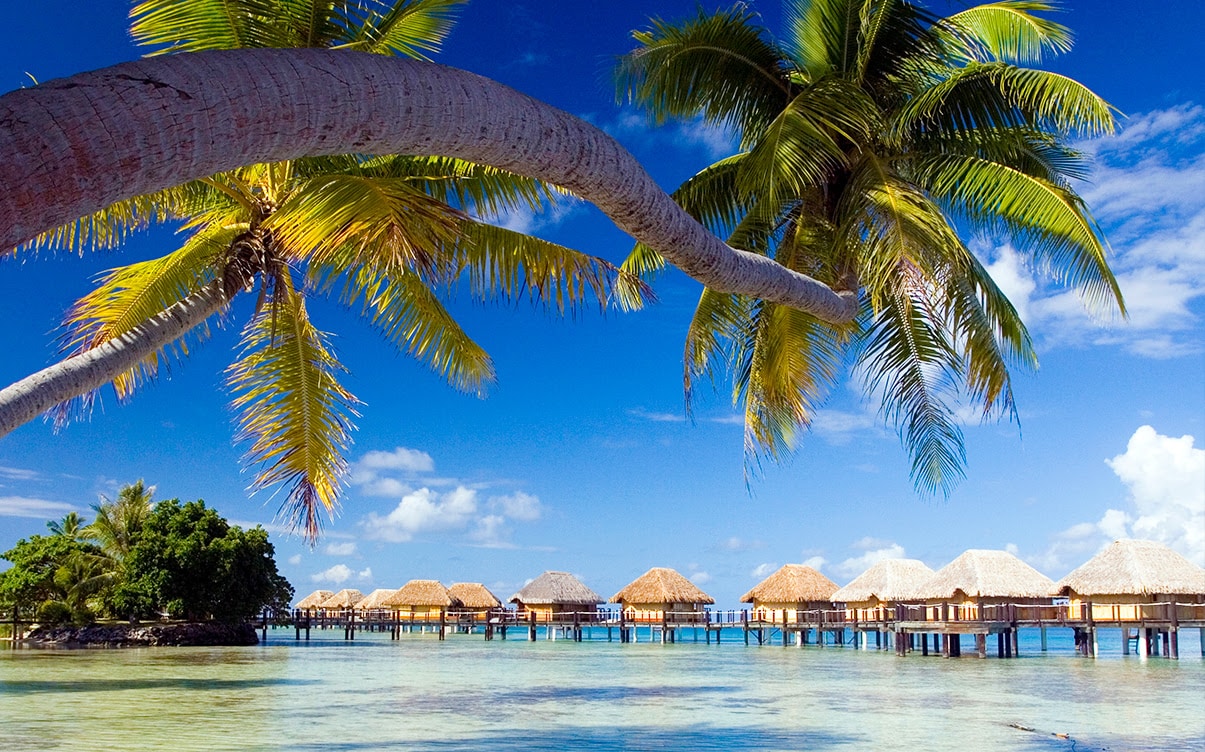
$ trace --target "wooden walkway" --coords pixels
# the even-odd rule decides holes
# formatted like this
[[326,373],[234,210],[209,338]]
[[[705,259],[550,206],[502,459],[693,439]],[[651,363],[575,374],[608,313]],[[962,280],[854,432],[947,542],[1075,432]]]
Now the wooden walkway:
[[1201,629],[1201,651],[1205,657],[1205,604],[1144,604],[1140,618],[1124,618],[1123,606],[1114,609],[1114,618],[1102,618],[1101,606],[1076,609],[1068,605],[1011,604],[957,607],[950,605],[902,605],[874,610],[874,619],[851,619],[852,609],[786,611],[778,621],[765,618],[764,611],[746,609],[667,613],[656,618],[634,618],[615,608],[557,614],[552,618],[500,609],[484,612],[448,610],[429,614],[409,614],[386,611],[296,612],[278,616],[266,616],[260,626],[265,630],[269,624],[294,627],[296,640],[309,639],[311,630],[342,630],[345,639],[354,640],[357,632],[388,632],[393,640],[412,633],[434,634],[442,641],[449,633],[481,634],[485,640],[503,639],[599,641],[676,643],[686,641],[720,644],[724,641],[761,645],[846,646],[892,650],[902,656],[913,653],[960,657],[963,635],[974,635],[978,657],[987,657],[990,640],[998,658],[1019,656],[1018,629],[1033,628],[1041,630],[1041,650],[1047,650],[1047,628],[1072,628],[1077,650],[1087,656],[1097,655],[1097,629],[1114,628],[1123,630],[1123,653],[1155,656],[1179,658],[1179,629]]

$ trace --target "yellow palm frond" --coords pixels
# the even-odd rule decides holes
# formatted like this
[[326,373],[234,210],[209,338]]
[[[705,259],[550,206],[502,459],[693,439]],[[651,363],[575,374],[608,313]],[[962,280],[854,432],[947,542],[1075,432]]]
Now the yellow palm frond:
[[345,370],[326,343],[326,336],[310,322],[303,299],[285,271],[276,277],[270,303],[257,315],[244,331],[244,352],[227,371],[227,384],[233,394],[232,406],[238,413],[237,441],[249,442],[245,463],[260,466],[251,485],[255,491],[279,484],[288,484],[287,496],[281,506],[282,515],[309,541],[315,541],[320,531],[322,509],[333,517],[347,464],[343,455],[351,442],[350,435],[357,399],[338,383],[336,374]]

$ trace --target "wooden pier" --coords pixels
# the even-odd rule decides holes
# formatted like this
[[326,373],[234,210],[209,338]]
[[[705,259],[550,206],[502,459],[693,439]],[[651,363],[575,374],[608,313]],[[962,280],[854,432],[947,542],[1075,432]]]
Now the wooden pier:
[[962,635],[974,635],[974,653],[985,659],[991,650],[1000,658],[1019,657],[1018,629],[1041,629],[1041,649],[1045,652],[1047,628],[1072,629],[1077,650],[1086,657],[1098,654],[1096,631],[1105,628],[1123,630],[1123,654],[1179,658],[1179,630],[1193,627],[1202,631],[1202,653],[1205,657],[1205,603],[1149,603],[1138,613],[1058,605],[1004,604],[969,606],[904,604],[874,610],[869,620],[864,610],[814,609],[782,612],[780,619],[770,619],[762,609],[706,609],[690,612],[663,612],[656,618],[643,618],[608,608],[555,613],[518,612],[503,607],[486,612],[449,609],[428,613],[410,613],[382,610],[363,613],[351,609],[335,612],[300,610],[278,616],[265,616],[260,625],[265,631],[268,625],[293,627],[295,640],[308,640],[313,630],[342,632],[345,640],[354,640],[356,633],[389,633],[391,640],[424,633],[442,641],[449,634],[481,635],[484,640],[505,639],[591,641],[670,644],[688,642],[720,645],[723,641],[754,645],[845,647],[894,651],[898,655],[958,657],[962,654]]

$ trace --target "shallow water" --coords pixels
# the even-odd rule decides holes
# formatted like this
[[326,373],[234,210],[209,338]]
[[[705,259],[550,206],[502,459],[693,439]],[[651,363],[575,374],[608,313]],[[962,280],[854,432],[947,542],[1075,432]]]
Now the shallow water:
[[1205,750],[1205,665],[1195,641],[1179,661],[1119,656],[1119,647],[1097,661],[1076,656],[1054,639],[1048,654],[1030,652],[1014,660],[943,659],[829,647],[744,646],[738,639],[716,645],[497,640],[486,644],[479,636],[406,635],[394,643],[385,635],[359,635],[353,644],[334,638],[342,633],[317,633],[309,643],[295,643],[283,629],[257,647],[0,651],[0,750],[113,750],[565,750],[845,750],[913,748],[931,750]]

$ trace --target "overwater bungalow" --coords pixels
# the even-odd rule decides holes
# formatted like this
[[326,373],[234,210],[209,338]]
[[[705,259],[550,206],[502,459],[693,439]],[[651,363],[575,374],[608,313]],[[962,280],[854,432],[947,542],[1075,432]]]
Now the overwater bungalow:
[[488,620],[492,612],[502,607],[501,602],[490,590],[480,583],[455,583],[448,588],[449,595],[455,600],[459,602],[457,608],[461,621],[484,622]]
[[357,589],[344,589],[332,595],[320,604],[320,608],[328,613],[333,612],[344,612],[350,610],[366,596]]
[[296,604],[295,608],[299,611],[305,612],[307,616],[315,616],[320,610],[323,602],[331,598],[335,593],[332,591],[321,589],[313,592],[304,598]]
[[928,633],[940,634],[942,655],[955,656],[960,654],[959,634],[975,634],[979,657],[986,657],[986,636],[993,633],[999,636],[998,652],[1001,657],[1010,657],[1017,652],[1017,621],[1038,619],[1043,610],[1050,611],[1055,587],[1054,582],[1009,552],[997,550],[973,550],[965,552],[920,585],[912,595],[922,605],[903,608],[905,621],[896,623],[897,653],[906,653],[910,633]]
[[385,603],[386,599],[396,593],[397,589],[388,589],[380,588],[374,590],[354,605],[354,609],[359,617],[366,619],[379,619],[387,617],[391,610]]
[[1077,630],[1077,642],[1085,654],[1096,654],[1096,627],[1101,626],[1120,627],[1123,631],[1123,652],[1129,653],[1132,628],[1137,628],[1138,652],[1143,655],[1155,653],[1161,638],[1165,657],[1178,657],[1178,631],[1181,625],[1205,626],[1205,571],[1165,545],[1153,541],[1126,539],[1115,541],[1087,562],[1063,578],[1057,585],[1059,595],[1067,597],[1067,619],[1083,622],[1083,627]]
[[526,623],[534,614],[536,622],[545,623],[568,619],[575,613],[594,613],[605,600],[569,572],[546,571],[509,598],[509,602],[516,605],[517,618]]
[[832,593],[832,602],[844,605],[846,620],[856,624],[867,623],[886,623],[896,620],[894,605],[908,601],[922,584],[932,579],[936,573],[921,561],[913,559],[888,559],[877,562],[845,586]]
[[704,622],[703,606],[713,604],[715,600],[674,569],[655,567],[619,591],[609,601],[620,604],[625,620],[629,622],[684,624],[695,624]]
[[384,599],[383,605],[394,611],[396,617],[401,620],[425,622],[442,622],[448,609],[460,604],[438,580],[419,580],[415,579],[408,582],[393,594]]
[[769,622],[776,624],[804,622],[819,623],[824,613],[833,610],[832,596],[839,586],[814,568],[801,564],[786,564],[763,580],[742,596],[741,602],[752,603],[752,619],[759,622]]

